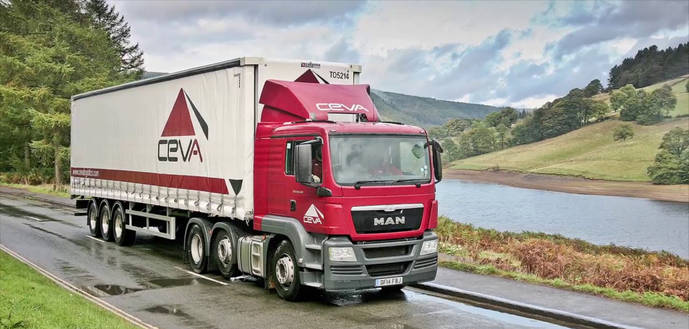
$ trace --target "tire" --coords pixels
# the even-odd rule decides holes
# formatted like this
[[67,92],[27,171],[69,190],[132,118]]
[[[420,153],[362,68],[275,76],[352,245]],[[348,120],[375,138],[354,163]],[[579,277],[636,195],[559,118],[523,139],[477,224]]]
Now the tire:
[[212,261],[224,278],[229,279],[239,274],[237,262],[237,235],[222,229],[220,229],[213,239],[211,246],[211,257]]
[[189,266],[195,273],[204,273],[207,269],[207,262],[208,258],[205,253],[206,245],[204,233],[200,226],[196,224],[192,224],[185,242],[185,255]]
[[99,225],[101,234],[101,238],[106,241],[113,241],[111,213],[112,214],[110,206],[106,199],[101,204],[99,219]]
[[112,220],[113,234],[114,240],[118,245],[123,246],[127,246],[132,245],[135,239],[136,232],[132,230],[126,229],[126,215],[122,203],[116,202],[113,207]]
[[279,296],[284,299],[290,301],[295,301],[300,300],[303,296],[303,288],[300,283],[300,272],[296,260],[294,249],[292,245],[288,240],[284,240],[279,244],[271,258],[271,279],[275,284],[275,288]]
[[98,206],[96,200],[91,200],[87,212],[87,225],[89,229],[90,234],[95,237],[100,237],[101,233],[100,230],[100,226]]

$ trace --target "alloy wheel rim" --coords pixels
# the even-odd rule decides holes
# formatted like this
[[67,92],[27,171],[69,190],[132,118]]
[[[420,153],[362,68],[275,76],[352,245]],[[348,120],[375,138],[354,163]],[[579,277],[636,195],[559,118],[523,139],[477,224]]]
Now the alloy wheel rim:
[[279,284],[284,287],[289,286],[293,282],[294,278],[294,263],[289,255],[284,254],[280,257],[276,263],[276,276]]
[[122,215],[120,214],[116,214],[115,221],[115,231],[114,229],[115,234],[118,239],[122,236],[123,229],[122,228],[123,224]]
[[200,263],[201,260],[203,255],[203,248],[200,236],[198,234],[194,234],[192,237],[190,249],[193,262],[196,264]]
[[224,266],[228,266],[231,262],[232,256],[232,246],[230,241],[229,238],[225,237],[219,241],[217,249],[218,259]]
[[108,211],[104,212],[101,221],[101,226],[102,232],[105,236],[109,231],[109,221],[110,219]]

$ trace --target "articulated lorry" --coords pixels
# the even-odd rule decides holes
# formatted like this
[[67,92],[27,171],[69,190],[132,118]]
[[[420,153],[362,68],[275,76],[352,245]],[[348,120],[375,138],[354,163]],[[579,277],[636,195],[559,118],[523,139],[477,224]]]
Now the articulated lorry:
[[195,272],[217,271],[227,278],[244,274],[259,278],[266,288],[275,288],[279,296],[290,301],[299,298],[309,286],[331,292],[371,288],[398,289],[410,283],[433,280],[437,270],[437,235],[432,231],[437,225],[438,204],[435,198],[435,185],[441,178],[441,148],[437,142],[429,139],[424,128],[382,121],[369,95],[369,86],[359,84],[360,65],[271,60],[245,57],[72,96],[71,113],[71,193],[78,208],[85,209],[90,234],[121,245],[133,244],[137,231],[182,242],[187,265]]

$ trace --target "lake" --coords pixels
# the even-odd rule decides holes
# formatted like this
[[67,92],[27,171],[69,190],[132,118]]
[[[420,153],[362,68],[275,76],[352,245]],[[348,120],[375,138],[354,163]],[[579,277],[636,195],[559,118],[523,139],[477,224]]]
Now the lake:
[[572,238],[577,238],[599,245],[612,244],[655,251],[666,250],[689,260],[689,204],[627,197],[576,194],[521,188],[489,183],[477,183],[447,178],[437,185],[437,198],[439,202],[439,213],[459,222],[472,224],[479,227],[516,232],[529,231],[556,234]]

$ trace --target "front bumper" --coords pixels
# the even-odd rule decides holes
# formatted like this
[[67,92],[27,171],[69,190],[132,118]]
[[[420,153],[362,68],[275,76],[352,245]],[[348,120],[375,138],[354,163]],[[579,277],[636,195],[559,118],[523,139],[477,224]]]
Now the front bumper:
[[[346,237],[336,237],[326,240],[323,245],[323,287],[328,291],[363,289],[376,287],[376,280],[385,278],[402,277],[402,284],[406,285],[414,283],[434,280],[437,272],[438,254],[434,253],[420,256],[422,242],[437,239],[437,235],[431,231],[426,231],[421,238],[395,240],[380,242],[353,243]],[[328,256],[329,247],[353,247],[357,260],[353,262],[331,262]]]

